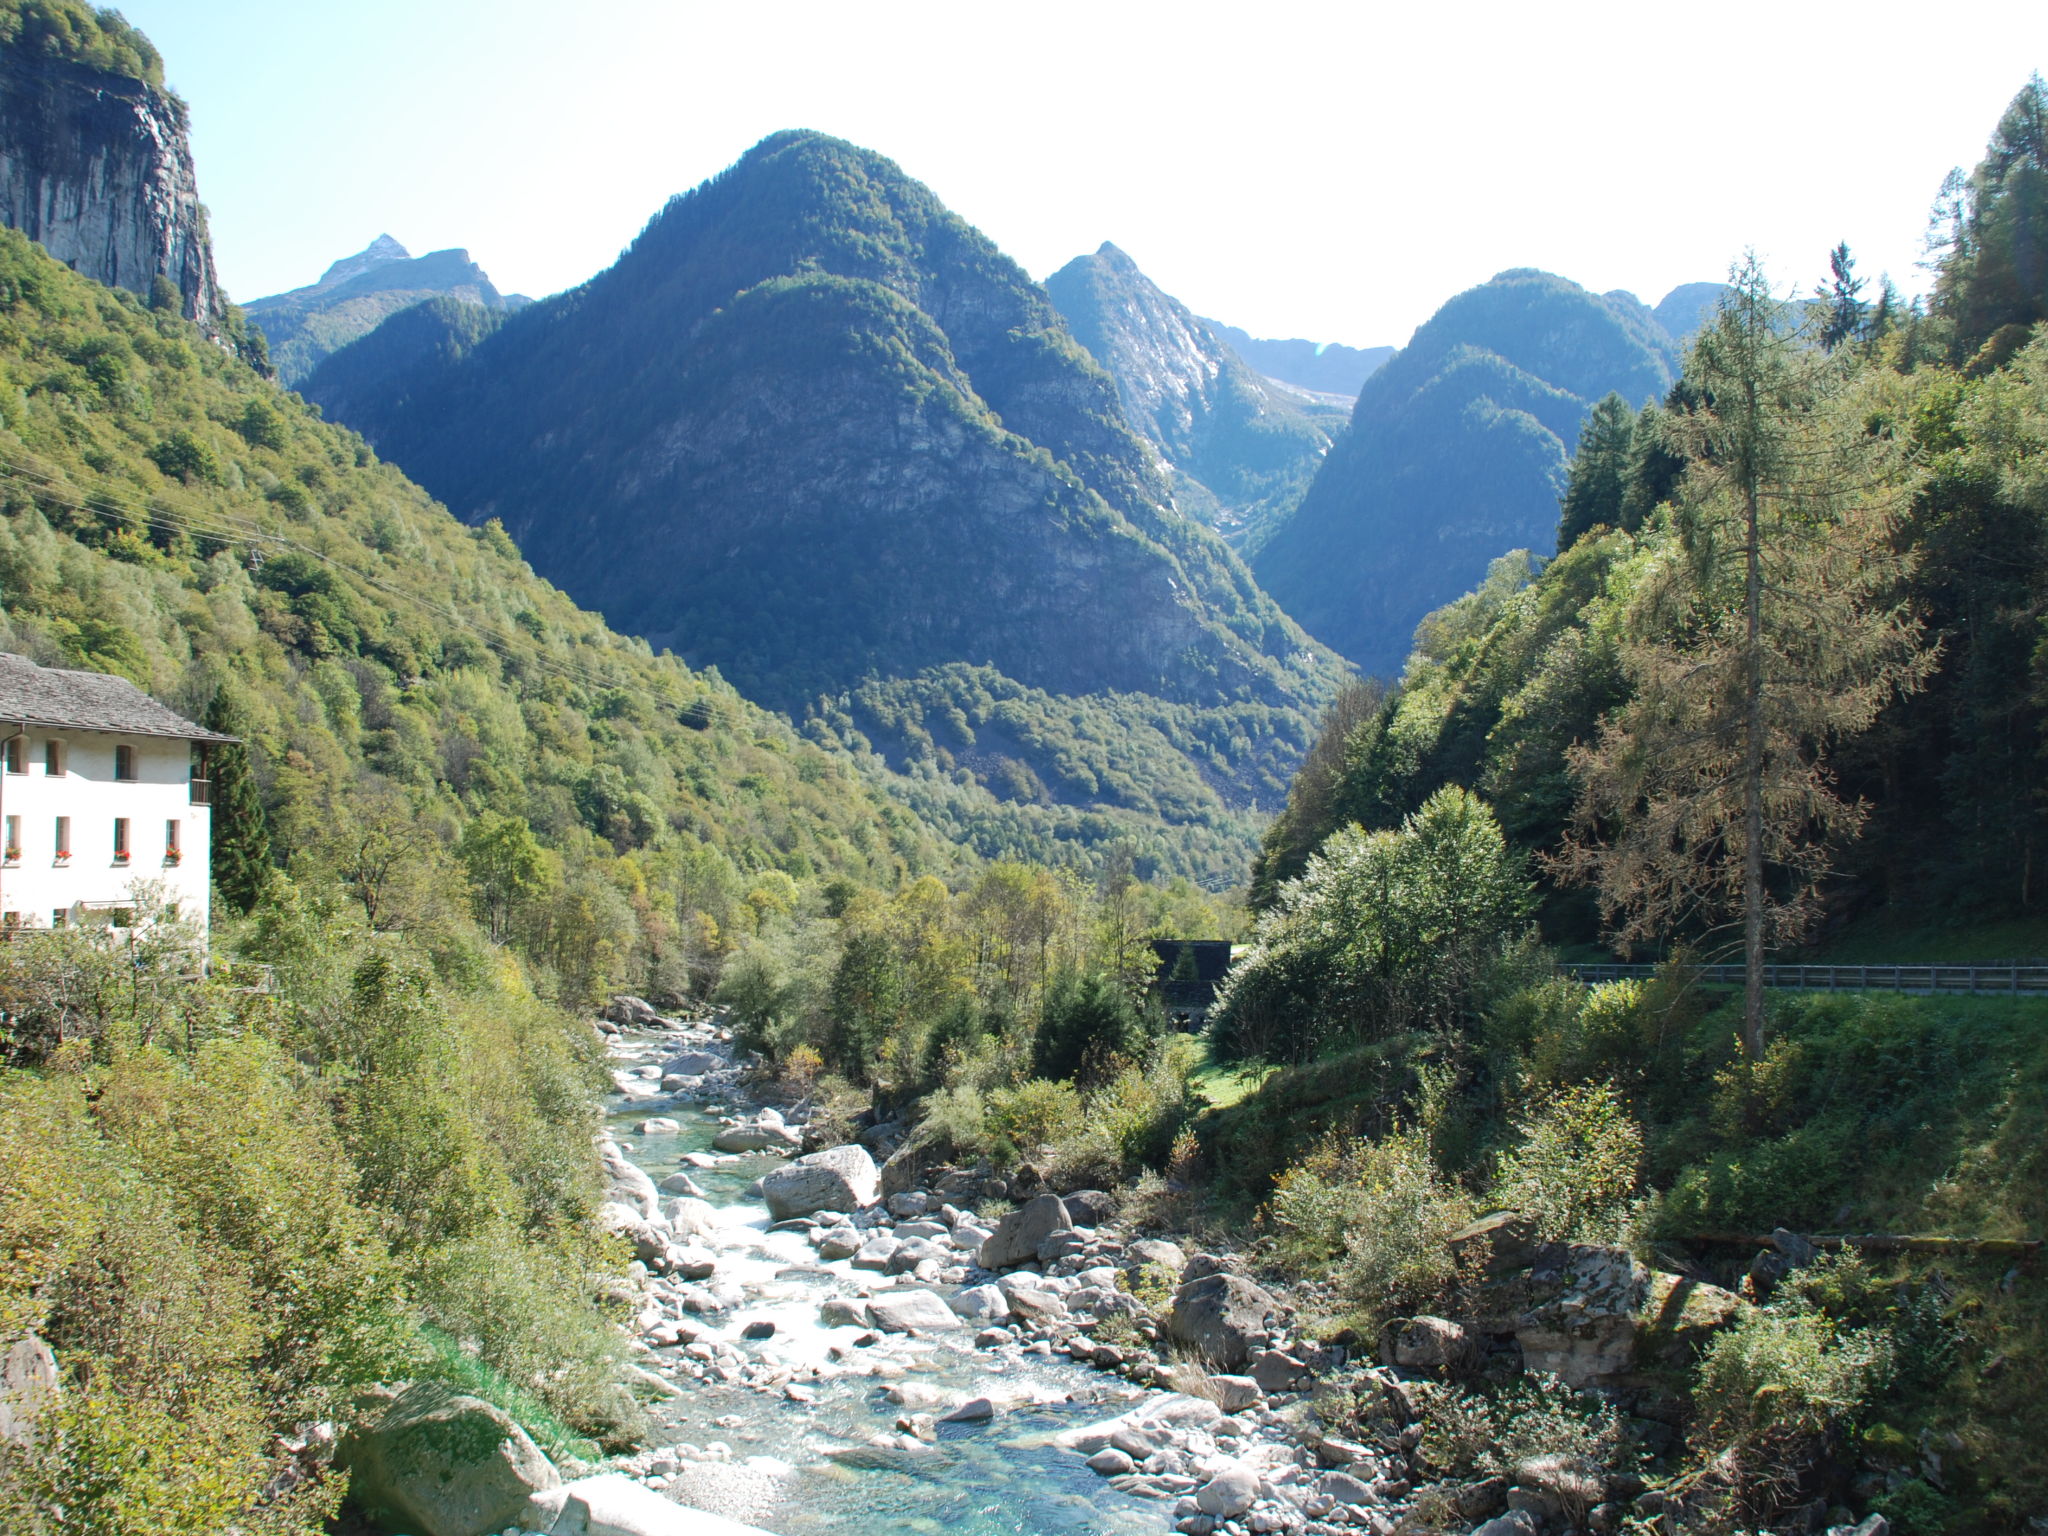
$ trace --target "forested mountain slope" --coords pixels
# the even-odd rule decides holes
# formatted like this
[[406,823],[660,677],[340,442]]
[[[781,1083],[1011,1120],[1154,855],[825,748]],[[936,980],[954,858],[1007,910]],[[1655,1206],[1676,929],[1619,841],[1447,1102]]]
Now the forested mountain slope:
[[[891,711],[864,713],[853,690],[967,663],[1108,723],[1129,715],[1123,697],[1239,714],[1220,744],[1172,743],[1205,789],[1205,816],[1218,827],[1256,803],[1274,804],[1337,672],[1210,531],[1172,511],[1155,453],[1126,426],[1112,382],[1074,341],[1043,292],[985,239],[882,157],[814,133],[783,133],[661,212],[613,269],[490,327],[451,305],[406,313],[317,369],[306,390],[472,521],[499,516],[538,568],[617,624],[729,676],[750,694],[853,741],[857,731],[899,760],[1000,788],[1024,775],[979,776]],[[1058,783],[1062,706],[1049,703],[1016,761],[1043,785]],[[1138,809],[1108,792],[1075,805]]]
[[249,321],[264,333],[273,367],[285,385],[297,387],[323,358],[373,329],[393,313],[431,298],[442,297],[464,301],[495,311],[523,304],[524,298],[502,296],[482,269],[461,249],[438,250],[416,258],[388,235],[381,235],[361,252],[333,263],[317,282],[301,288],[252,300],[242,307]]
[[1289,512],[1309,485],[1341,417],[1335,408],[1320,406],[1264,381],[1202,321],[1150,280],[1123,251],[1106,242],[1095,254],[1078,257],[1047,279],[1044,286],[1076,337],[1115,381],[1127,422],[1158,449],[1171,469],[1177,506],[1238,542],[1254,532],[1268,517]]
[[1619,304],[1547,273],[1515,269],[1448,301],[1396,357],[1365,381],[1349,430],[1339,437],[1298,511],[1275,531],[1254,559],[1258,578],[1305,627],[1370,673],[1397,676],[1418,620],[1478,581],[1492,559],[1513,548],[1547,546],[1579,426],[1593,402],[1614,390],[1633,406],[1664,393],[1676,365],[1675,346],[1639,304]]

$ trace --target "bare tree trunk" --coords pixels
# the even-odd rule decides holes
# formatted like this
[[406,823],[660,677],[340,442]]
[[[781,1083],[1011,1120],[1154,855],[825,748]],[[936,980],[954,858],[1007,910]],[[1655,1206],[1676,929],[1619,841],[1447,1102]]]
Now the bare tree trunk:
[[[1764,1019],[1763,973],[1764,961],[1763,812],[1764,755],[1762,601],[1759,494],[1754,463],[1745,467],[1746,559],[1745,753],[1743,802],[1745,1002],[1743,1032],[1745,1052],[1752,1061],[1762,1058]],[[1757,405],[1752,399],[1752,422]]]

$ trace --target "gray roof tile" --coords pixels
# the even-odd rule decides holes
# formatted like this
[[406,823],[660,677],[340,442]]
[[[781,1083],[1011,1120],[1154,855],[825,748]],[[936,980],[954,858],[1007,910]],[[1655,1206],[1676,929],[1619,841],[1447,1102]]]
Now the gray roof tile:
[[20,656],[0,653],[0,725],[18,722],[34,725],[99,731],[114,734],[163,737],[200,741],[226,741],[234,739],[195,726],[124,678],[108,674],[41,667]]

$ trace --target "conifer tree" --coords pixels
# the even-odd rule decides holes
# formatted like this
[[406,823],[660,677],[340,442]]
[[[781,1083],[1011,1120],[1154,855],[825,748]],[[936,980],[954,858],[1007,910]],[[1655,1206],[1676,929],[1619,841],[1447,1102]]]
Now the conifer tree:
[[1611,392],[1594,406],[1582,428],[1578,449],[1570,467],[1567,487],[1563,496],[1556,548],[1561,553],[1596,526],[1622,526],[1624,492],[1627,484],[1635,417],[1620,394]]
[[1826,306],[1819,333],[1819,342],[1825,350],[1832,351],[1845,342],[1856,339],[1864,329],[1866,305],[1860,296],[1866,280],[1855,275],[1853,258],[1846,242],[1840,242],[1830,253],[1830,283],[1816,290],[1816,299]]
[[1551,867],[1562,877],[1595,883],[1604,915],[1625,942],[1655,941],[1694,928],[1713,938],[1739,928],[1746,971],[1744,1041],[1753,1056],[1763,1047],[1763,967],[1768,951],[1804,933],[1833,847],[1859,830],[1865,809],[1838,796],[1824,757],[1831,743],[1867,728],[1887,699],[1918,687],[1933,664],[1913,618],[1892,594],[1903,572],[1890,537],[1907,495],[1894,445],[1870,432],[1846,395],[1847,369],[1797,342],[1753,255],[1732,272],[1733,290],[1688,360],[1695,403],[1671,414],[1667,427],[1690,461],[1673,509],[1679,545],[1638,595],[1621,658],[1633,695],[1570,760],[1581,787],[1571,836]]
[[[210,873],[215,892],[239,914],[250,911],[270,878],[272,859],[266,819],[245,743],[238,740],[211,746],[209,768],[212,780]],[[225,689],[216,693],[203,722],[208,730],[238,738],[244,728],[240,715]]]

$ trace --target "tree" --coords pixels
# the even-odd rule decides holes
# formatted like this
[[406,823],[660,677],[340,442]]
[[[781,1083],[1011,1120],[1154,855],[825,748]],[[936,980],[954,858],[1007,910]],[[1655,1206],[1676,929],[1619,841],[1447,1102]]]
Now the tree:
[[484,811],[465,827],[456,847],[468,873],[492,940],[503,941],[517,906],[543,895],[558,879],[549,853],[541,847],[525,819]]
[[1854,262],[1846,242],[1840,242],[1830,253],[1831,278],[1828,285],[1816,289],[1816,302],[1826,306],[1818,337],[1822,348],[1831,352],[1844,343],[1860,336],[1864,330],[1866,306],[1860,295],[1866,281],[1854,274]]
[[1561,553],[1596,526],[1623,526],[1623,502],[1629,474],[1635,419],[1624,398],[1612,391],[1594,406],[1582,429],[1562,501],[1556,548]]
[[1890,542],[1907,493],[1895,444],[1867,430],[1841,365],[1798,345],[1753,254],[1731,272],[1733,289],[1691,355],[1697,402],[1668,423],[1690,462],[1673,513],[1678,540],[1663,566],[1639,589],[1620,656],[1633,696],[1605,719],[1597,739],[1570,754],[1580,789],[1570,837],[1550,865],[1560,877],[1596,884],[1603,914],[1625,943],[1661,940],[1696,925],[1712,936],[1739,922],[1746,970],[1744,1044],[1753,1056],[1763,1048],[1762,969],[1767,950],[1806,931],[1831,847],[1859,830],[1865,809],[1838,796],[1823,758],[1830,744],[1868,728],[1887,700],[1920,687],[1933,663],[1914,618],[1893,594],[1906,569]]
[[[271,877],[273,862],[265,814],[251,767],[247,745],[239,739],[210,746],[208,766],[212,788],[210,875],[216,893],[238,913],[249,912]],[[245,728],[240,713],[226,690],[220,690],[209,705],[203,722],[208,730],[238,737]]]
[[2017,346],[2029,327],[2048,316],[2048,85],[2035,73],[2001,116],[1982,161],[1968,178],[1955,170],[1943,184],[1930,221],[1929,252],[1938,267],[1933,306],[1954,328],[1953,354],[1958,363],[1970,361],[1986,343],[2007,331],[2012,339],[1995,350],[2004,355]]

